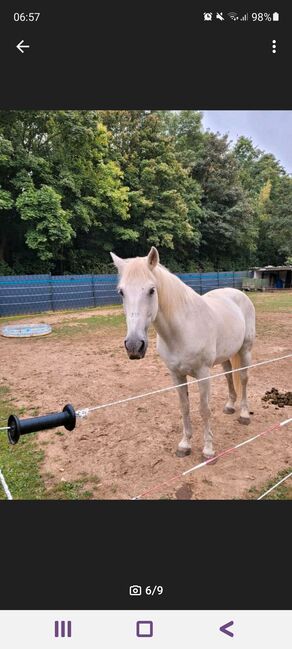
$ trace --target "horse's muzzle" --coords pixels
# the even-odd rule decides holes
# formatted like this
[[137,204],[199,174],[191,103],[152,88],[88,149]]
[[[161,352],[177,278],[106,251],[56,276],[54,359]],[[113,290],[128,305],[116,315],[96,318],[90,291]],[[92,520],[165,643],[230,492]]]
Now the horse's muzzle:
[[125,339],[124,343],[129,359],[134,360],[138,360],[143,359],[146,353],[147,349],[147,341],[144,339],[137,340],[139,339],[129,337]]

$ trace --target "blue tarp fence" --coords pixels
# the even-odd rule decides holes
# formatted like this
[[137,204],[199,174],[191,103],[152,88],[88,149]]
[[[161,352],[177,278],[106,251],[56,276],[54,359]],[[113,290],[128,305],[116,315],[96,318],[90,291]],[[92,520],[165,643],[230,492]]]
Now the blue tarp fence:
[[[62,276],[40,275],[14,276],[0,276],[0,317],[51,311],[66,310],[115,304],[121,304],[122,301],[116,290],[118,277],[112,274],[104,275],[68,275]],[[229,287],[242,288],[242,279],[249,276],[249,271],[196,273],[176,273],[179,278],[201,295],[210,290],[221,287]]]

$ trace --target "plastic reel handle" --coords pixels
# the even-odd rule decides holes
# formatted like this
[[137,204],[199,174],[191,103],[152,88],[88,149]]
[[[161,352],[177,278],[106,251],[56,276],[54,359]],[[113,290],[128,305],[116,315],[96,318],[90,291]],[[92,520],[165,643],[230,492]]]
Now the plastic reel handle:
[[70,404],[67,404],[61,413],[53,413],[43,416],[24,419],[20,419],[15,415],[10,415],[8,422],[8,439],[10,443],[14,445],[18,442],[21,435],[23,435],[39,431],[55,428],[63,425],[67,430],[72,431],[76,425],[76,415],[74,407]]

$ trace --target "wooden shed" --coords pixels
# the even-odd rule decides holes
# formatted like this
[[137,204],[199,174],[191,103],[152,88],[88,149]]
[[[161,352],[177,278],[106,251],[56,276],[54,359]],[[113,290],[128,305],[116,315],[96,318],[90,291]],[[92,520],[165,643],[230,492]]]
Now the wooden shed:
[[254,267],[250,269],[251,276],[247,281],[247,285],[242,287],[246,290],[255,290],[288,289],[292,288],[292,265],[279,266],[268,265],[264,267]]

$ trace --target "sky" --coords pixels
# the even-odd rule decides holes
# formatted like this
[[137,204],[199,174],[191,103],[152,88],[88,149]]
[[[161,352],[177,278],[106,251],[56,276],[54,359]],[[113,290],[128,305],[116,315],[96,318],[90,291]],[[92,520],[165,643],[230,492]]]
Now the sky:
[[272,153],[288,173],[292,175],[292,111],[269,111],[234,111],[203,111],[203,125],[205,129],[209,129],[214,132],[218,132],[222,134],[228,134],[230,140],[236,141],[239,136],[243,135],[252,139],[254,145],[268,153]]

